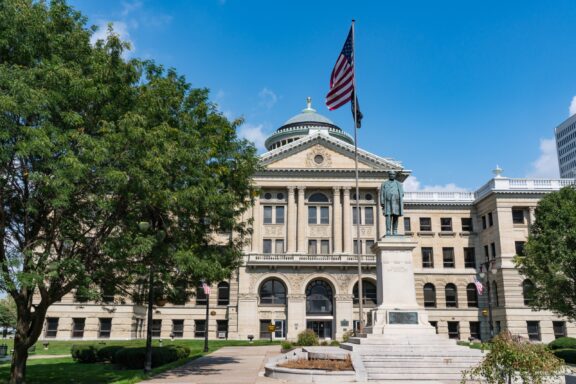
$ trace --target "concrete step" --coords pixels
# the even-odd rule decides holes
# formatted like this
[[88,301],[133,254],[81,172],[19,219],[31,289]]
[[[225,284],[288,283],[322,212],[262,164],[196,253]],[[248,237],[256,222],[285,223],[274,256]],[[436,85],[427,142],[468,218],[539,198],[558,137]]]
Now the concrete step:
[[437,367],[463,367],[467,368],[476,364],[479,361],[473,360],[466,360],[448,361],[450,362],[442,361],[417,361],[395,360],[389,360],[385,361],[381,360],[363,360],[364,365],[367,369],[372,367],[381,368],[393,368],[397,367],[406,368],[414,368]]
[[366,366],[366,370],[370,376],[370,374],[394,374],[398,373],[423,374],[429,373],[431,374],[435,373],[446,374],[460,374],[464,370],[469,368],[466,366],[439,366],[417,367],[382,367]]
[[429,381],[444,382],[448,380],[454,380],[461,381],[462,375],[460,372],[456,373],[451,372],[447,373],[441,373],[437,372],[433,373],[420,373],[404,372],[402,373],[378,374],[374,374],[368,373],[368,381],[381,380],[411,380],[421,382],[429,380]]

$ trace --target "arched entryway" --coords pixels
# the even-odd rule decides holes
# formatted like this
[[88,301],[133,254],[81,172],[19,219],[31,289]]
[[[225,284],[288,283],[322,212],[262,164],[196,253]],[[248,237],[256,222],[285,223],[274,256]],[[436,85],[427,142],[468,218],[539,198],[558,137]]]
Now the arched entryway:
[[307,329],[311,329],[317,334],[320,339],[332,339],[334,328],[334,291],[330,283],[321,279],[314,279],[306,286],[306,318]]

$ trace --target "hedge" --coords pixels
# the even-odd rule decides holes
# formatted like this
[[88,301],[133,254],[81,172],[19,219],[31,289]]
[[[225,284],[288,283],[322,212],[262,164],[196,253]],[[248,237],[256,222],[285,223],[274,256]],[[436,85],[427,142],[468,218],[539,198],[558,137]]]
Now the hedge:
[[105,362],[110,362],[112,361],[115,354],[120,350],[124,349],[126,347],[120,346],[105,346],[98,349],[97,353],[98,361]]
[[[112,359],[112,363],[117,364],[129,369],[142,369],[144,365],[146,351],[145,347],[138,347],[136,348],[123,348],[115,353]],[[156,367],[188,357],[190,353],[190,348],[183,346],[166,346],[164,347],[156,347],[152,348],[152,367]]]
[[74,361],[82,363],[94,363],[99,361],[98,354],[98,348],[93,345],[73,345],[71,348],[71,354]]
[[568,337],[561,337],[549,343],[549,348],[553,350],[568,349],[576,349],[576,338]]
[[572,364],[576,364],[576,349],[557,349],[553,351],[553,352],[555,356],[563,360],[567,363]]

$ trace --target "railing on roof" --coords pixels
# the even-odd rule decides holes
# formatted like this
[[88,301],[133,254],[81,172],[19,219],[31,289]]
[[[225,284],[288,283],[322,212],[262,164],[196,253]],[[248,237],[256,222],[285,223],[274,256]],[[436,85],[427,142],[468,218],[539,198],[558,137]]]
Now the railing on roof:
[[417,202],[421,201],[428,202],[470,202],[470,203],[474,201],[474,192],[432,192],[422,191],[420,192],[406,192],[404,198],[404,202]]
[[[351,255],[318,254],[315,255],[309,254],[281,254],[249,254],[244,256],[245,265],[291,264],[308,264],[312,265],[317,264],[349,264],[354,265],[358,262],[357,255]],[[362,262],[373,264],[376,262],[376,255],[361,255]]]

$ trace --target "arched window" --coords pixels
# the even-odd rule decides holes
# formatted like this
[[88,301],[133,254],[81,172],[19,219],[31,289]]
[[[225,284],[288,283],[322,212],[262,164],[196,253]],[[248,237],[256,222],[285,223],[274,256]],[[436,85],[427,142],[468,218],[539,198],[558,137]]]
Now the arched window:
[[278,279],[269,279],[264,282],[261,286],[259,292],[260,300],[260,304],[267,304],[286,305],[286,288],[283,282]]
[[535,288],[533,283],[528,279],[527,279],[523,281],[522,286],[523,297],[524,305],[528,306],[531,305],[533,298],[534,288]]
[[[363,304],[373,305],[377,304],[377,288],[370,280],[364,279],[362,281],[362,288],[363,294],[362,296],[363,300]],[[357,281],[353,288],[353,303],[358,305],[359,301],[358,288],[358,283]]]
[[436,295],[435,286],[431,283],[426,283],[423,288],[424,294],[424,306],[427,307],[436,307]]
[[492,297],[492,302],[495,307],[499,307],[499,302],[498,287],[496,281],[493,281],[492,284],[492,289],[491,293]]
[[478,306],[478,296],[476,286],[474,283],[469,283],[466,288],[467,296],[467,303],[468,307],[477,308]]
[[454,308],[458,307],[457,293],[457,289],[455,285],[451,283],[450,283],[446,285],[445,290],[446,307],[450,307]]
[[226,282],[220,282],[218,285],[218,300],[217,304],[220,305],[228,305],[229,303],[229,284]]
[[321,314],[325,315],[333,313],[333,292],[331,286],[326,282],[322,280],[314,280],[307,285],[306,292],[306,310],[307,314]]
[[308,202],[321,203],[328,203],[329,201],[328,197],[325,194],[321,193],[314,193],[308,198]]
[[196,289],[196,305],[206,305],[207,303],[207,297],[205,293],[201,283],[199,283]]

